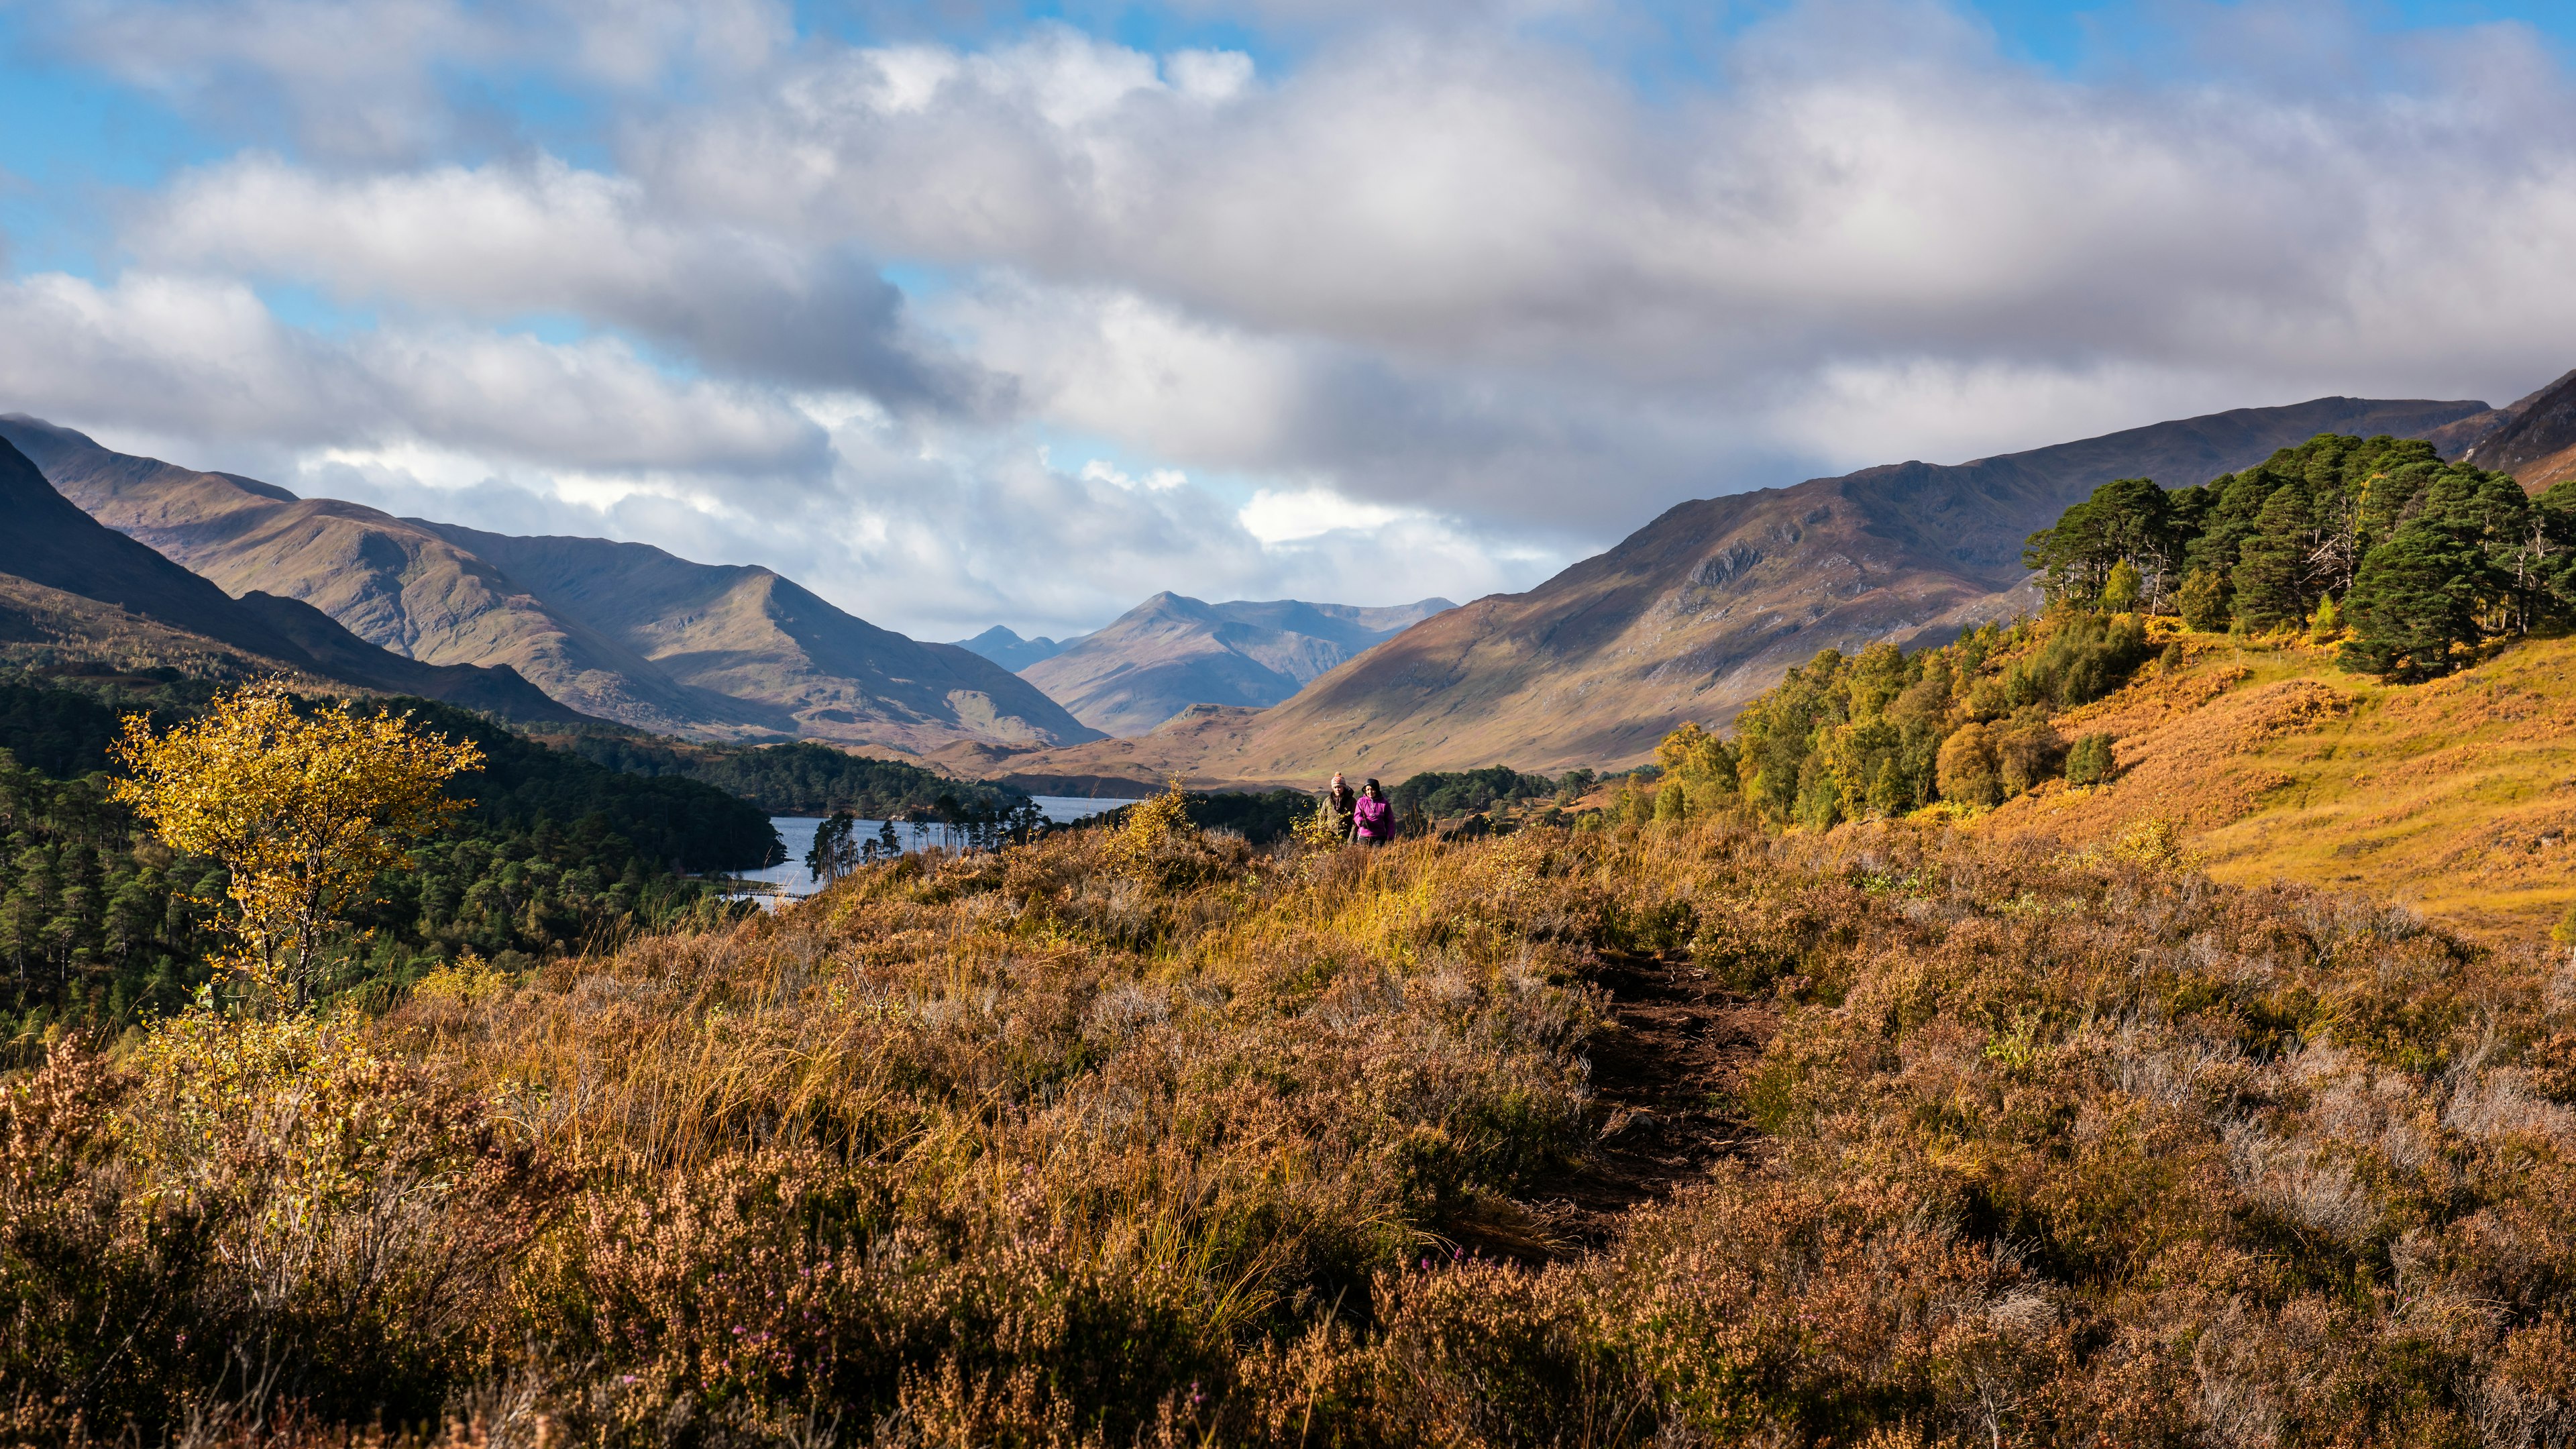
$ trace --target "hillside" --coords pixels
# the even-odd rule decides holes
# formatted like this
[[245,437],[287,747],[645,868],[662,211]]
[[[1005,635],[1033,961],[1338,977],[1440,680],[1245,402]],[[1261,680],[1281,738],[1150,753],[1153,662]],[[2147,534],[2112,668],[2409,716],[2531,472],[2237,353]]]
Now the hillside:
[[2534,493],[2576,476],[2576,372],[2570,372],[2548,387],[2516,403],[2496,427],[2460,453],[2463,462],[2511,474]]
[[1457,606],[1444,599],[1426,599],[1410,605],[1373,608],[1285,600],[1209,603],[1164,591],[1157,594],[1095,633],[1074,640],[1020,672],[1086,725],[1117,737],[1144,734],[1193,704],[1261,708],[1288,699],[1314,679],[1415,624]]
[[2321,432],[2414,436],[2495,411],[2482,403],[2327,398],[2287,407],[2237,410],[1952,466],[1911,462],[1676,506],[1611,549],[1522,594],[1493,596],[1430,619],[1324,676],[1256,720],[1179,719],[1123,750],[1106,744],[1047,751],[984,766],[996,774],[1151,778],[1175,770],[1197,782],[1296,783],[1342,768],[1388,776],[1497,763],[1541,771],[1637,763],[1679,721],[1720,722],[1820,648],[1947,638],[1964,625],[2032,609],[2020,555],[2025,538],[2106,480],[2137,476],[2197,482],[2248,465]]
[[2170,676],[2155,668],[2110,697],[2059,717],[2061,734],[2111,733],[2120,772],[2111,783],[2080,789],[2055,781],[1999,807],[1977,828],[2003,838],[2109,839],[2144,816],[2171,819],[2218,880],[2251,886],[2282,880],[2395,898],[2450,928],[2490,939],[2533,939],[2576,906],[2576,638],[2526,641],[2459,675],[2417,685],[2390,685],[2336,667],[2330,650],[2298,644],[2239,645],[2221,636],[2183,634],[2188,664]]
[[0,437],[19,445],[82,510],[233,593],[262,588],[313,606],[367,641],[429,664],[508,665],[570,708],[647,729],[721,737],[797,735],[918,750],[965,738],[1026,745],[1086,740],[1094,734],[1011,673],[950,645],[922,645],[859,621],[768,570],[701,566],[646,547],[583,539],[515,539],[406,518],[331,499],[305,499],[255,479],[192,470],[111,451],[72,431],[14,414],[0,419]]
[[514,537],[433,523],[434,533],[496,567],[547,607],[598,630],[683,687],[758,713],[767,727],[803,738],[925,751],[964,737],[1021,746],[1077,742],[1098,737],[1036,687],[970,651],[948,644],[921,643],[850,615],[765,567],[700,565],[647,545],[570,537]]
[[15,662],[54,664],[94,660],[124,669],[166,667],[230,678],[277,670],[379,692],[416,694],[524,721],[574,722],[583,717],[551,699],[508,668],[427,664],[375,647],[305,605],[255,592],[238,599],[151,549],[101,524],[60,495],[24,454],[0,439],[0,515],[11,523],[0,535],[0,648]]

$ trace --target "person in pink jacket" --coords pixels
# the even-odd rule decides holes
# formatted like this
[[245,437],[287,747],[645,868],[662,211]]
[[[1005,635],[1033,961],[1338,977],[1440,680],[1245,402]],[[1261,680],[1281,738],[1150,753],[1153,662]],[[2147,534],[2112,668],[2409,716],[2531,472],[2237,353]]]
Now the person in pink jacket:
[[1360,797],[1353,810],[1355,837],[1359,842],[1371,846],[1382,846],[1393,839],[1395,832],[1394,813],[1377,780],[1371,777],[1365,783]]

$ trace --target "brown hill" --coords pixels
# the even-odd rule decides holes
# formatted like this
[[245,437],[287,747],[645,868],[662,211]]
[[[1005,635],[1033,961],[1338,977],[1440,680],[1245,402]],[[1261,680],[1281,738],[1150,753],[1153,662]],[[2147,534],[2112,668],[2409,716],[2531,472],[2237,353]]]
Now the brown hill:
[[2059,719],[2063,734],[2110,733],[2121,773],[2109,784],[2083,789],[2052,782],[1985,815],[1974,828],[1996,835],[2085,845],[2112,842],[2144,817],[2169,821],[2218,880],[2252,885],[2285,880],[2392,897],[2471,935],[2502,941],[2535,939],[2576,905],[2576,656],[2576,639],[2527,640],[2460,674],[2421,685],[2388,684],[2337,668],[2331,650],[2280,642],[2242,644],[2216,635],[2183,635],[2184,667],[2147,669],[2128,687]]
[[237,601],[209,582],[93,519],[58,493],[24,453],[0,439],[0,513],[12,526],[0,535],[0,574],[13,584],[0,608],[0,635],[31,663],[94,659],[130,668],[145,660],[229,675],[278,671],[370,690],[435,698],[523,721],[575,722],[583,719],[507,669],[428,665],[376,648],[304,605],[254,592]]
[[[1022,746],[1097,737],[1029,684],[961,649],[920,644],[860,622],[769,571],[697,565],[648,547],[579,539],[515,539],[400,517],[333,499],[305,499],[261,481],[116,453],[79,433],[13,414],[0,419],[0,436],[23,447],[68,498],[93,516],[232,592],[268,591],[309,605],[372,643],[429,664],[509,665],[555,699],[586,713],[660,731],[722,736],[789,734],[918,750],[973,737]],[[507,553],[509,567],[477,550]]]
[[1498,763],[1539,770],[1636,763],[1679,721],[1722,722],[1794,664],[1830,645],[1852,651],[1877,638],[1909,643],[2030,606],[2019,556],[2025,537],[2110,478],[2141,476],[2191,483],[2237,469],[2322,432],[2416,436],[2490,410],[2485,403],[2328,398],[2286,407],[2238,410],[1953,466],[1911,462],[1676,506],[1613,548],[1522,594],[1492,596],[1428,620],[1317,680],[1253,722],[1183,717],[1120,750],[1099,744],[1011,758],[992,773],[1150,779],[1171,771],[1205,782],[1305,782],[1338,767],[1389,776]]
[[1311,680],[1424,619],[1456,606],[1443,598],[1379,608],[1283,601],[1209,603],[1164,591],[1157,594],[1097,632],[1072,641],[1050,657],[1023,667],[1021,674],[1089,726],[1120,737],[1146,733],[1191,705],[1269,706],[1291,697]]
[[966,648],[917,641],[857,619],[768,568],[696,564],[647,545],[571,537],[511,537],[449,525],[425,524],[437,535],[496,567],[556,614],[581,620],[686,688],[766,712],[772,727],[807,738],[929,751],[963,738],[1019,746],[1071,743],[1099,738],[1035,686]]
[[2462,461],[2511,474],[2534,493],[2576,476],[2576,372],[2570,372],[2543,390],[2515,404],[2504,421],[2461,453]]

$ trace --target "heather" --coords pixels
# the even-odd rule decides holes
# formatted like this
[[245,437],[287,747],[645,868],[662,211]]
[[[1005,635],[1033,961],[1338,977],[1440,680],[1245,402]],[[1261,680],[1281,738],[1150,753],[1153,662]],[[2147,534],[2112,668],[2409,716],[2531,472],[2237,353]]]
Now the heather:
[[[2575,973],[2562,957],[2475,947],[2360,897],[2213,885],[2152,828],[2105,853],[2000,843],[1907,822],[1776,833],[1714,809],[1690,819],[1357,850],[1252,847],[1165,810],[1012,848],[871,864],[798,909],[509,973],[470,959],[428,977],[385,1014],[185,1015],[114,1056],[72,1041],[8,1085],[0,1119],[0,1375],[17,1439],[327,1440],[385,1429],[487,1443],[1289,1444],[2554,1444],[2576,1435]],[[1651,970],[1762,1029],[1722,1052],[1670,1059],[1656,1111],[1610,1080],[1622,1041],[1659,1029],[1631,984]],[[1614,1155],[1714,1163],[1650,1178],[1604,1172]]]

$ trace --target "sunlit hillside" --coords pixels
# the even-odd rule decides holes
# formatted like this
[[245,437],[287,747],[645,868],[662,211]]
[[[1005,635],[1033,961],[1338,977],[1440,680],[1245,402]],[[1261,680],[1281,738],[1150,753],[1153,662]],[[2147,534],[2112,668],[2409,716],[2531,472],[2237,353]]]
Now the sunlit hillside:
[[2171,818],[2217,879],[2250,885],[2281,879],[2390,896],[2463,931],[2492,939],[2530,939],[2576,907],[2576,639],[2528,640],[2458,675],[2418,685],[2391,685],[2337,667],[2332,650],[2297,642],[2243,643],[2222,636],[2160,630],[2156,643],[2182,642],[2188,660],[2174,673],[2149,665],[2126,689],[2058,718],[2067,736],[2106,731],[2115,737],[2119,774],[2108,784],[2083,789],[2055,781],[1998,808],[1981,827],[2002,836],[2106,837],[2144,816]]

